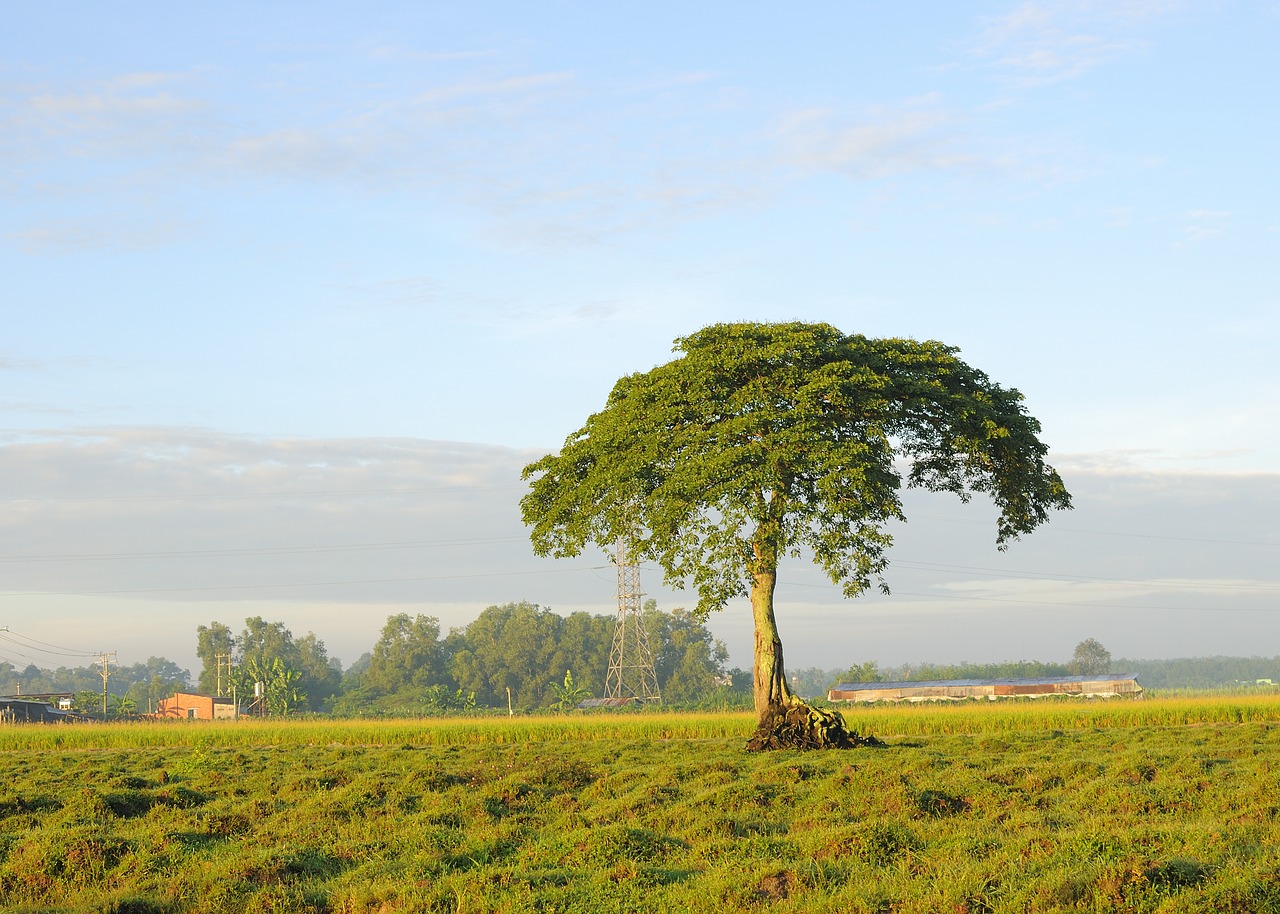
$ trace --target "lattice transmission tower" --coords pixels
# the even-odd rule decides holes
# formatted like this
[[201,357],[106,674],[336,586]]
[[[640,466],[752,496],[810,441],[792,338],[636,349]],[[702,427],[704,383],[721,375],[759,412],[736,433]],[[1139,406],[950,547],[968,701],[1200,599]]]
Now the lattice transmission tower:
[[615,626],[605,692],[606,699],[624,699],[658,702],[660,697],[653,657],[642,618],[642,596],[639,565],[630,560],[625,539],[619,538],[616,549],[618,614]]

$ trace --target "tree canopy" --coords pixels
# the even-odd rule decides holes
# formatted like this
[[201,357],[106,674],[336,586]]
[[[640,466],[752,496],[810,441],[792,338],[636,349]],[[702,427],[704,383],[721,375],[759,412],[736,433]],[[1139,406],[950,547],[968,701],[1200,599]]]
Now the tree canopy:
[[[284,682],[276,693],[304,696],[299,701],[309,710],[320,710],[328,699],[341,689],[341,667],[337,660],[328,656],[324,642],[311,632],[297,639],[283,622],[264,620],[260,615],[245,618],[244,628],[237,637],[226,624],[215,621],[197,628],[197,655],[203,662],[197,685],[203,693],[229,695],[234,685],[241,697],[252,694],[254,681]],[[228,655],[234,655],[233,668],[225,665]],[[222,675],[218,674],[219,654],[224,665]]]
[[957,348],[937,342],[846,335],[828,324],[716,324],[675,342],[678,359],[618,380],[603,409],[567,438],[562,449],[524,467],[524,477],[533,481],[520,506],[537,554],[570,557],[592,542],[604,548],[625,536],[634,554],[658,562],[670,584],[694,584],[702,617],[749,593],[756,622],[755,690],[758,713],[795,704],[786,683],[772,606],[777,566],[782,557],[809,554],[851,598],[875,584],[888,591],[882,576],[892,538],[885,525],[903,517],[901,494],[905,486],[952,493],[964,500],[984,492],[997,506],[996,543],[1000,548],[1047,520],[1050,509],[1070,507],[1070,497],[1058,473],[1046,464],[1039,423],[1023,408],[1020,392],[1000,385],[959,359]]
[[1073,674],[1088,675],[1094,675],[1110,672],[1112,657],[1111,653],[1096,639],[1090,638],[1078,643],[1074,649],[1072,661],[1069,666]]
[[[487,607],[474,621],[441,637],[438,619],[428,616],[390,615],[367,662],[346,677],[343,694],[330,705],[337,714],[390,713],[436,714],[476,707],[508,708],[507,688],[514,708],[529,712],[562,701],[566,670],[576,686],[600,695],[605,687],[615,617],[578,612],[563,616],[537,604],[523,601]],[[704,701],[716,690],[725,651],[705,627],[679,608],[670,613],[659,611],[653,601],[647,601],[643,618],[654,648],[657,677],[670,701],[688,704]]]

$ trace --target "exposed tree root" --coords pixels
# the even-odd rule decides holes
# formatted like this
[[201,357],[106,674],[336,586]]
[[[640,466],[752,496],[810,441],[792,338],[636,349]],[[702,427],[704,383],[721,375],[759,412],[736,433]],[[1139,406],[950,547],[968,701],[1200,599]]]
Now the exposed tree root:
[[815,708],[800,701],[794,704],[770,706],[753,735],[746,745],[747,751],[759,751],[785,749],[846,749],[885,745],[873,736],[862,736],[848,729],[843,717],[838,711]]

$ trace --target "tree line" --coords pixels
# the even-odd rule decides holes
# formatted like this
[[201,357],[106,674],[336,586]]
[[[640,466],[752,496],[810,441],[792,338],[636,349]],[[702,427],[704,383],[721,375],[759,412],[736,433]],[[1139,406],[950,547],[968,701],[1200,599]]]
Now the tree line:
[[[388,617],[373,648],[344,671],[313,633],[296,639],[283,624],[251,616],[238,634],[217,621],[197,629],[197,653],[202,665],[197,681],[199,690],[208,694],[234,695],[244,705],[255,695],[255,683],[262,683],[261,703],[267,712],[312,711],[348,715],[434,714],[495,707],[529,711],[565,704],[566,687],[576,696],[600,695],[608,667],[615,617],[579,612],[563,616],[533,602],[518,602],[488,607],[469,625],[443,633],[437,617],[400,613]],[[642,616],[664,702],[683,706],[707,701],[722,686],[727,651],[703,625],[682,609],[665,612],[648,600]]]
[[[522,602],[487,607],[473,623],[443,634],[434,616],[401,614],[389,616],[374,647],[345,670],[312,632],[296,638],[284,624],[249,616],[238,633],[218,621],[197,629],[197,652],[203,664],[197,677],[163,657],[112,668],[108,684],[110,716],[129,716],[148,712],[176,691],[232,694],[245,705],[252,700],[254,681],[264,681],[263,709],[269,712],[319,712],[351,716],[436,714],[507,708],[506,690],[511,688],[511,708],[522,712],[570,705],[584,697],[602,697],[615,617],[582,612],[561,616],[537,604]],[[883,667],[871,660],[842,669],[811,667],[791,670],[794,693],[818,700],[840,682],[906,681],[1045,677],[1109,671],[1136,675],[1144,688],[1230,688],[1270,680],[1280,685],[1280,657],[1208,657],[1156,660],[1112,659],[1100,643],[1085,641],[1071,660],[949,664],[919,663]],[[749,707],[751,700],[751,673],[725,667],[727,652],[706,628],[681,608],[666,614],[649,600],[643,615],[665,704],[690,707]],[[93,664],[50,670],[0,660],[0,695],[72,693],[76,709],[97,715],[102,707],[101,667]]]
[[[834,675],[828,688],[833,688],[840,683],[867,682],[909,682],[970,679],[1001,679],[1046,678],[1112,673],[1115,665],[1111,654],[1097,639],[1089,638],[1076,644],[1071,660],[1064,662],[1016,661],[982,664],[963,662],[956,664],[909,664],[881,669],[874,661],[854,665]],[[1113,672],[1133,672],[1127,668]]]
[[[188,687],[191,676],[189,671],[162,657],[151,657],[147,661],[124,666],[111,666],[108,682],[108,713],[124,716],[152,711],[161,699]],[[100,666],[91,664],[80,667],[61,667],[49,670],[30,664],[23,669],[8,661],[0,661],[0,693],[8,696],[70,693],[75,696],[74,708],[86,712],[101,713],[103,689]]]

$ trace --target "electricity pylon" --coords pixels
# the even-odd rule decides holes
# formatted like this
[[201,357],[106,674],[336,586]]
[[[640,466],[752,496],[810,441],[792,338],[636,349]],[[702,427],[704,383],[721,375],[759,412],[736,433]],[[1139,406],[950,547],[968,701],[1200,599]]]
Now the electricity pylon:
[[643,624],[639,566],[630,560],[625,539],[619,538],[616,550],[618,614],[615,626],[605,691],[605,698],[659,702],[660,697],[653,657],[646,631]]

